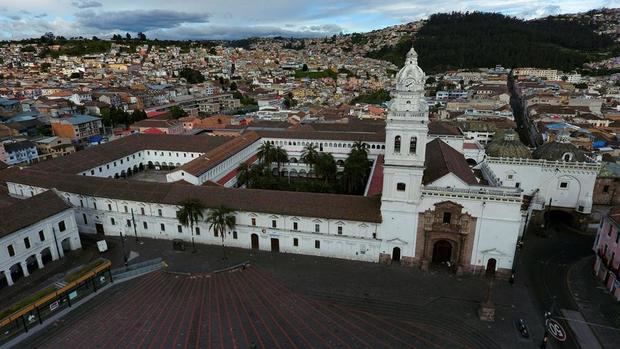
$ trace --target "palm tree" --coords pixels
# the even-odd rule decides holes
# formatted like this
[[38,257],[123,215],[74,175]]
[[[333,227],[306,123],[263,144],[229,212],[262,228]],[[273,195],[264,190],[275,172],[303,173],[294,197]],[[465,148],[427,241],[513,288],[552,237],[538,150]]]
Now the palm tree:
[[251,187],[250,174],[250,166],[246,163],[242,163],[238,166],[237,171],[237,187],[241,187],[241,186],[245,185],[249,188]]
[[301,154],[300,160],[309,165],[311,169],[312,169],[314,165],[315,165],[319,154],[318,154],[316,145],[312,143],[309,143],[309,144],[305,146]]
[[361,142],[355,142],[344,164],[344,171],[348,194],[357,193],[364,188],[370,168],[370,162],[368,158],[368,151],[365,145]]
[[260,163],[264,165],[270,165],[273,160],[273,148],[272,144],[268,142],[264,142],[259,148],[257,155],[257,157]]
[[192,242],[192,246],[194,254],[196,251],[194,239],[194,225],[203,219],[203,212],[205,208],[204,204],[200,200],[194,199],[187,199],[176,204],[181,207],[179,211],[177,211],[177,218],[180,224],[187,227],[190,227]]
[[222,241],[223,259],[227,259],[226,255],[224,242],[225,236],[226,231],[234,229],[235,225],[235,218],[234,211],[222,205],[219,207],[210,211],[206,220],[209,224],[209,229],[212,229],[215,233],[220,235]]
[[277,147],[273,149],[273,160],[277,163],[278,175],[279,176],[281,175],[280,168],[281,168],[281,164],[284,163],[288,162],[288,154],[286,150],[280,146],[277,146]]
[[317,158],[315,165],[315,169],[317,176],[322,177],[327,185],[328,180],[332,178],[336,175],[337,171],[337,167],[336,162],[332,154],[326,153],[320,153]]

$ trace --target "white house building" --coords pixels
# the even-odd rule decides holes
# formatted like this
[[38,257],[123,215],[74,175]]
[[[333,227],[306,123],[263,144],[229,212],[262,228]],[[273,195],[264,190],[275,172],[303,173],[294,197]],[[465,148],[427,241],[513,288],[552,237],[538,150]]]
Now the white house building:
[[18,200],[0,208],[0,262],[0,287],[10,286],[20,278],[29,276],[33,271],[44,267],[47,263],[63,257],[65,252],[81,248],[81,245],[73,208],[59,197],[54,190],[48,190],[23,200]]

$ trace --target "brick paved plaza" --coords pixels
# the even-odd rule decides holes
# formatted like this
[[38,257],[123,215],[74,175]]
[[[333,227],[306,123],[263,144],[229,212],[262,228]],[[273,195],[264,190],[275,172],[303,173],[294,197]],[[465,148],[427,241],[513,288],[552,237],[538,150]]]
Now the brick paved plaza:
[[77,310],[50,330],[45,338],[40,336],[28,345],[44,348],[118,348],[171,347],[249,348],[255,345],[262,348],[447,348],[468,348],[493,347],[493,342],[482,336],[461,337],[458,333],[444,332],[435,324],[398,321],[303,296],[290,291],[267,272],[259,267],[250,267],[244,270],[213,275],[203,274],[188,276],[157,272],[124,284]]
[[[494,287],[494,299],[497,305],[497,321],[491,324],[477,320],[476,310],[485,293],[487,282],[481,278],[467,277],[461,278],[441,270],[425,273],[415,269],[325,258],[234,249],[228,249],[229,260],[221,261],[222,251],[218,247],[200,245],[198,253],[172,251],[169,242],[146,240],[140,245],[129,241],[128,250],[139,251],[141,260],[160,254],[169,265],[168,270],[192,272],[191,276],[160,271],[114,286],[22,343],[21,347],[60,348],[122,348],[171,347],[250,348],[254,345],[260,348],[535,348],[534,341],[520,341],[512,325],[512,320],[522,317],[534,324],[536,320],[525,288],[518,285],[511,287],[504,281],[497,281]],[[244,270],[214,274],[208,271],[247,259],[252,264]],[[107,256],[118,263],[121,259],[112,240],[113,250]],[[531,326],[532,336],[542,336],[536,327]]]

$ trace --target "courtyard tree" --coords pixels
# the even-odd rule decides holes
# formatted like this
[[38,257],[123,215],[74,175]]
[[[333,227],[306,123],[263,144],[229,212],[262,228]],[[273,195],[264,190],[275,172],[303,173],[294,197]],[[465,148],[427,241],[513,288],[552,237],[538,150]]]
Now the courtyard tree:
[[177,106],[172,106],[169,112],[171,117],[174,119],[178,119],[182,117],[188,116],[188,113],[183,109]]
[[304,148],[301,154],[300,160],[306,164],[310,166],[311,170],[315,164],[319,154],[317,150],[316,151],[317,147],[314,143],[308,143]]
[[273,148],[272,153],[273,151],[272,158],[277,165],[278,175],[279,177],[281,174],[280,169],[282,164],[288,162],[288,154],[286,150],[280,146],[276,146],[278,147]]
[[180,224],[186,227],[190,227],[191,235],[193,252],[196,252],[194,237],[194,227],[197,223],[203,219],[205,207],[203,203],[199,200],[190,198],[180,202],[176,205],[180,206],[180,210],[177,213],[177,218]]
[[250,185],[250,166],[246,163],[242,163],[238,166],[237,171],[237,176],[236,174],[237,182],[237,187],[242,187],[240,186],[246,185],[249,189]]
[[367,179],[370,169],[370,162],[368,158],[368,150],[365,144],[361,141],[357,141],[353,145],[349,154],[344,164],[344,175],[347,192],[350,194],[358,193],[364,190]]
[[332,154],[328,153],[320,153],[317,158],[315,165],[316,176],[323,178],[326,185],[329,180],[333,179],[336,175],[337,171],[337,167],[336,162]]
[[273,163],[273,149],[274,149],[273,145],[269,142],[264,142],[259,148],[257,153],[257,157],[260,163],[264,165],[269,165],[272,161]]
[[217,208],[210,210],[206,221],[209,223],[209,229],[213,230],[215,234],[220,236],[222,243],[223,259],[227,259],[224,241],[225,237],[227,231],[234,229],[236,223],[235,219],[234,210],[233,210],[222,205]]

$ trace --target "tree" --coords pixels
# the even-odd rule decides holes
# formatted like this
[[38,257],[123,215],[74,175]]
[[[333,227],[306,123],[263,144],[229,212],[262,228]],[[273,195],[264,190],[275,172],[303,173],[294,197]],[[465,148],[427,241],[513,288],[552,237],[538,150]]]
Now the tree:
[[205,77],[203,76],[201,72],[191,68],[185,67],[179,72],[179,76],[185,79],[188,83],[192,84],[201,83],[205,81]]
[[205,208],[204,204],[200,200],[194,199],[187,199],[176,204],[181,207],[177,214],[177,218],[180,224],[186,227],[189,227],[191,232],[192,244],[194,254],[196,251],[194,239],[194,225],[203,219],[203,212]]
[[142,32],[140,32],[137,34],[138,40],[142,41],[146,41],[147,39],[146,35]]
[[126,37],[127,40],[131,40],[131,36],[130,33],[126,33],[125,37]]
[[300,160],[306,164],[310,166],[311,170],[315,164],[318,158],[317,146],[313,143],[308,143],[304,148],[301,154]]
[[235,226],[235,216],[233,210],[222,205],[217,208],[210,211],[206,220],[209,225],[209,229],[212,229],[215,233],[220,235],[222,243],[223,259],[227,259],[224,241],[227,230],[232,230]]
[[568,80],[568,76],[564,75],[562,75],[561,78],[562,81],[566,82]]
[[348,194],[357,194],[364,190],[365,186],[370,170],[370,162],[368,158],[368,150],[365,144],[361,141],[357,141],[353,145],[349,154],[344,164],[344,176]]
[[302,67],[302,71],[306,72],[308,71],[308,67],[307,64],[304,63]]
[[91,40],[94,41],[99,41],[100,39],[96,36],[92,36]]
[[188,114],[185,110],[177,106],[172,106],[169,112],[171,117],[174,119],[179,119],[179,118],[187,116]]
[[237,176],[236,174],[237,182],[237,187],[241,187],[241,186],[245,185],[249,188],[251,187],[250,174],[250,166],[246,163],[241,163],[237,168]]
[[273,145],[269,142],[265,141],[259,148],[257,153],[257,157],[259,161],[262,165],[270,165],[273,161]]
[[320,153],[316,161],[315,167],[315,171],[317,176],[323,178],[325,183],[327,184],[329,180],[334,178],[337,172],[337,167],[336,162],[332,154],[328,153]]
[[425,83],[428,85],[431,85],[435,83],[436,81],[436,80],[433,76],[429,76],[431,77],[428,77]]
[[229,87],[231,89],[229,90],[236,91],[238,87],[236,83],[236,82],[233,81],[233,83],[232,81]]
[[280,146],[278,146],[272,149],[272,159],[276,162],[278,171],[278,176],[282,175],[281,174],[280,169],[282,164],[288,162],[288,154],[286,150]]

